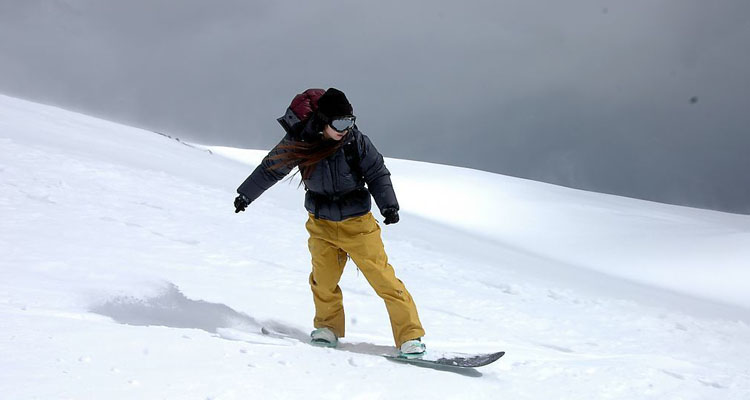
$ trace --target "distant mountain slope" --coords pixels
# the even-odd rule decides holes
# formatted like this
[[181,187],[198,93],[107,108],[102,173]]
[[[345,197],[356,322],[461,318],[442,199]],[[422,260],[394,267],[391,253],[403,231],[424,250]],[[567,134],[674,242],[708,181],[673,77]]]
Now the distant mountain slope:
[[[750,216],[683,207],[579,190],[464,168],[388,158],[387,165],[391,171],[403,212],[421,217],[531,253],[566,264],[586,268],[622,278],[704,298],[750,308],[750,293],[745,282],[750,281]],[[266,151],[236,149],[217,146],[205,146],[213,152],[254,166],[260,162]]]

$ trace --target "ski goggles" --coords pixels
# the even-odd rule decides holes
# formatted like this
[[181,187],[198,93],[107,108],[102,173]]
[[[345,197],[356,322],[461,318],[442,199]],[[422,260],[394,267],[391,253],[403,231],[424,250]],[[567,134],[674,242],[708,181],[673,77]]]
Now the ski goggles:
[[342,133],[350,129],[354,126],[356,120],[356,116],[348,116],[344,117],[338,117],[331,120],[329,124],[336,132]]

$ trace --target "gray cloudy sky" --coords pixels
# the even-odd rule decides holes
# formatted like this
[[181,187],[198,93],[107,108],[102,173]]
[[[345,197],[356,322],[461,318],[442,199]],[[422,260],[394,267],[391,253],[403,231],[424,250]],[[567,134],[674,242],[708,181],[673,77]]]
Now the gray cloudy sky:
[[586,189],[679,204],[750,214],[750,3],[746,0],[631,0],[624,2],[577,0],[562,1],[504,0],[448,2],[421,0],[336,1],[144,0],[0,0],[0,93],[53,104],[203,143],[269,149],[283,134],[276,121],[295,94],[309,87],[337,87],[347,93],[363,130],[386,156],[453,164]]

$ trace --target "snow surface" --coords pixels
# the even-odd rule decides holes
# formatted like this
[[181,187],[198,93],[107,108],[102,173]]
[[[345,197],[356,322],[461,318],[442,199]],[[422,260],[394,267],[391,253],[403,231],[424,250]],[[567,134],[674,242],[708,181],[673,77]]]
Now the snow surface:
[[[0,95],[0,399],[312,399],[439,399],[750,399],[750,271],[750,217],[667,205],[587,192],[461,168],[387,158],[402,209],[402,222],[383,228],[384,240],[392,263],[418,303],[429,349],[469,352],[507,351],[501,360],[480,370],[480,378],[398,364],[375,355],[393,350],[385,307],[352,264],[342,278],[349,331],[339,350],[316,348],[302,342],[311,329],[312,301],[307,282],[310,267],[302,194],[295,180],[276,185],[240,215],[233,211],[234,191],[266,152],[215,147],[195,148],[158,134]],[[285,332],[294,339],[277,338],[259,333],[262,326]]]

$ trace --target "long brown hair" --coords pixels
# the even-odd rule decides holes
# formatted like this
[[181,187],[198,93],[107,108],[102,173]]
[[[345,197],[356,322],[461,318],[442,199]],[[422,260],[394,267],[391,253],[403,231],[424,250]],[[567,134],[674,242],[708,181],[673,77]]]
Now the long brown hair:
[[345,140],[334,141],[322,139],[311,142],[305,142],[294,140],[290,140],[276,147],[282,151],[270,157],[270,159],[278,162],[273,165],[270,169],[279,169],[285,167],[298,167],[303,180],[309,179],[319,162],[336,153],[343,145]]

